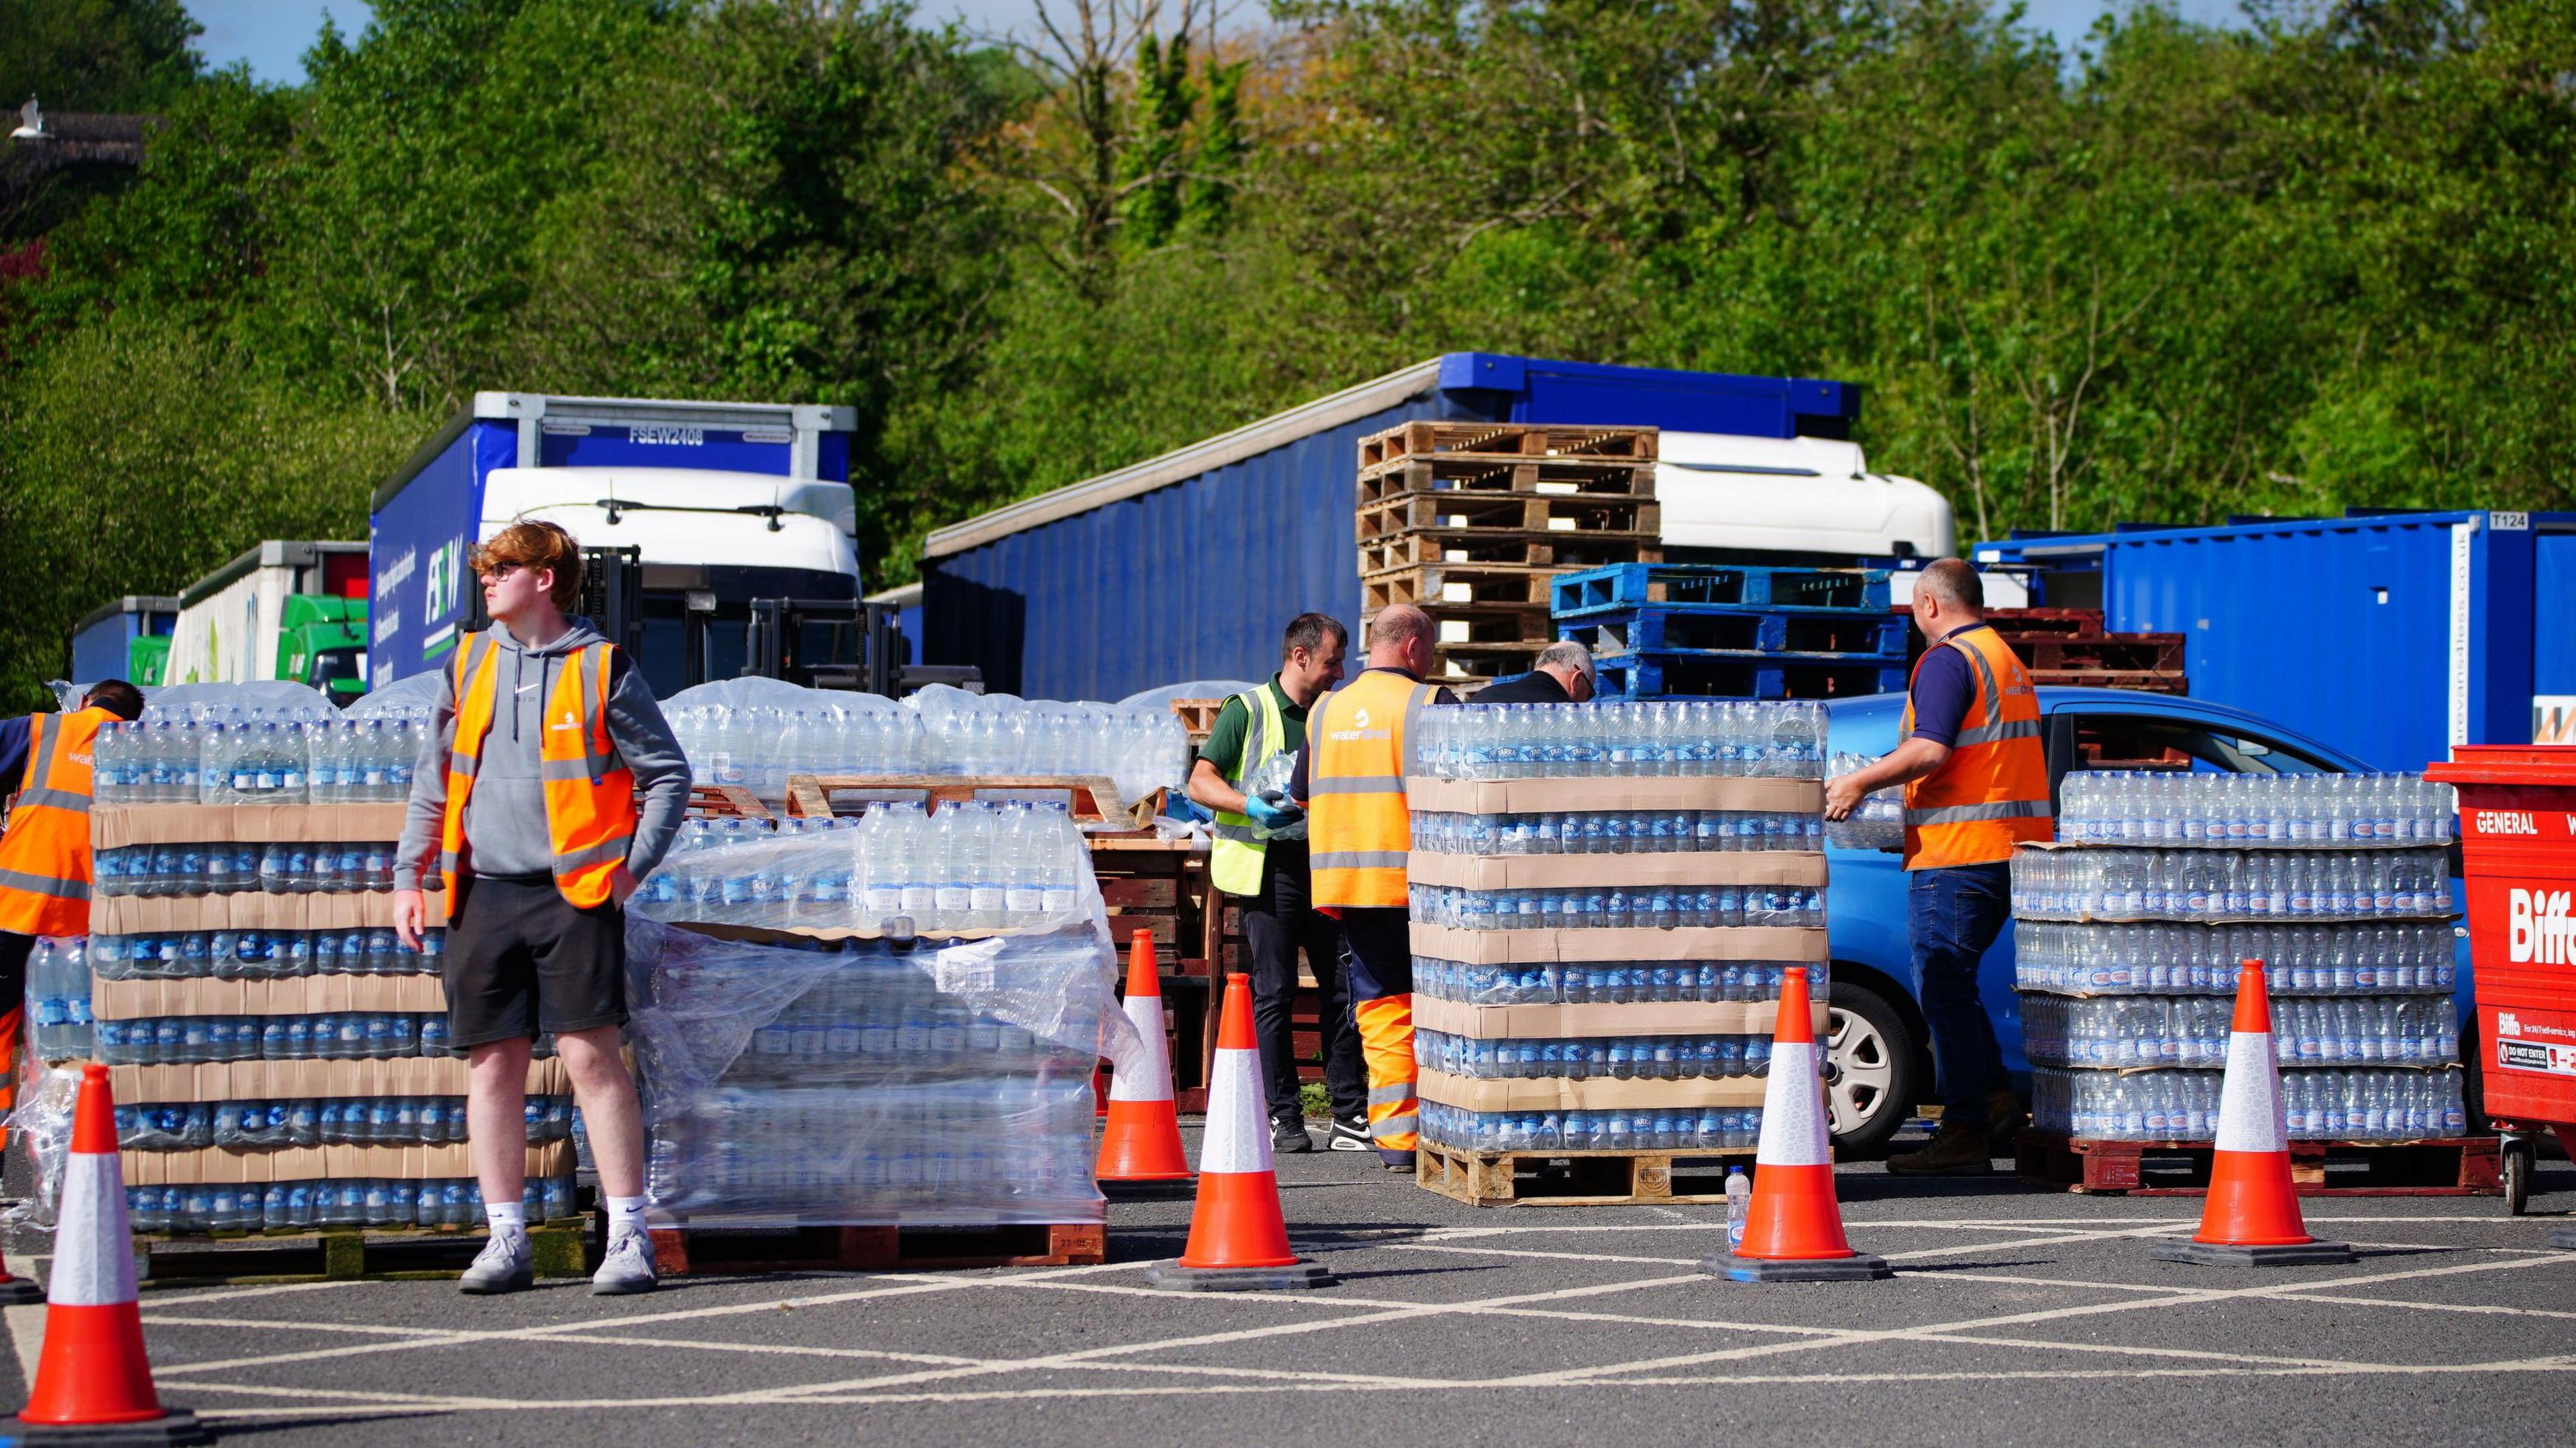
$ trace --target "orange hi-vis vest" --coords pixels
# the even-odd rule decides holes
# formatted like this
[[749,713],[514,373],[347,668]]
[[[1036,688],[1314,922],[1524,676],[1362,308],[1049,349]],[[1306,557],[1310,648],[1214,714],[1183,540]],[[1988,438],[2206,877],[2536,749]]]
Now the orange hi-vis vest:
[[4,835],[0,835],[0,931],[33,936],[78,936],[88,934],[93,874],[89,815],[93,792],[93,745],[100,727],[120,717],[107,709],[93,707],[59,715],[30,715],[29,762]]
[[1407,860],[1412,835],[1404,779],[1412,721],[1437,690],[1394,670],[1372,669],[1325,697],[1309,723],[1308,800],[1311,900],[1317,908],[1407,908]]
[[[2010,860],[2018,843],[2052,839],[2053,821],[2039,707],[2029,673],[2009,646],[1991,627],[1972,625],[1941,640],[1938,646],[1956,649],[1970,664],[1973,692],[1949,757],[1935,773],[1906,786],[1904,869],[1942,868]],[[1899,738],[1911,738],[1915,714],[1909,691]]]
[[[608,731],[607,707],[615,649],[604,641],[581,649],[558,678],[544,706],[540,755],[554,878],[562,895],[576,907],[593,908],[610,901],[612,873],[627,859],[639,818],[632,772],[616,752]],[[465,852],[464,820],[483,745],[492,725],[499,695],[498,646],[486,633],[470,635],[450,664],[456,711],[441,837],[441,870],[452,911],[457,908],[457,874]]]

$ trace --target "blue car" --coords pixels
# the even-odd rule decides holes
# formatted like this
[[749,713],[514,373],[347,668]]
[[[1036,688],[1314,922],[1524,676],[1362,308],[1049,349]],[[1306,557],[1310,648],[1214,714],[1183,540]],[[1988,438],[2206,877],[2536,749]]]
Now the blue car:
[[[1900,860],[1893,852],[1830,849],[1829,934],[1833,962],[1829,1004],[1830,1054],[1837,1069],[1831,1089],[1831,1125],[1837,1149],[1852,1156],[1877,1151],[1935,1092],[1929,1036],[1919,1002],[1906,931],[1906,886]],[[2104,689],[2042,687],[2038,690],[2053,798],[2070,769],[2143,769],[2242,774],[2369,773],[2369,766],[2349,755],[2244,711],[2184,697]],[[2029,1065],[2022,1049],[2010,925],[1980,965],[1979,986],[2010,1070],[2027,1098]],[[1878,756],[1896,747],[1905,695],[1883,694],[1832,701],[1829,707],[1831,749]],[[2457,992],[2472,1114],[2478,1104],[2467,940],[2461,932]]]

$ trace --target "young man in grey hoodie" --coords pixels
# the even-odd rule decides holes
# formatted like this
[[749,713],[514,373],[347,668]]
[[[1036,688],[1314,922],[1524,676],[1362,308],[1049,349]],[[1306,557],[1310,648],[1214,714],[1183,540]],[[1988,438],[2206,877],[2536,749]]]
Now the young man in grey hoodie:
[[[552,1032],[580,1105],[610,1218],[608,1249],[591,1288],[603,1295],[650,1291],[658,1282],[644,1221],[644,1134],[635,1084],[619,1050],[626,1012],[622,905],[669,847],[688,805],[690,768],[641,673],[586,620],[563,613],[578,593],[582,560],[576,540],[553,523],[519,522],[479,547],[472,558],[493,627],[460,639],[418,767],[396,865],[396,929],[407,949],[420,948],[424,879],[444,873],[452,881],[444,979],[453,1043],[468,1052],[468,1138],[490,1225],[489,1241],[459,1286],[477,1295],[529,1288],[534,1271],[524,1218],[524,1104],[532,1036]],[[450,810],[450,770],[461,780],[462,809]]]

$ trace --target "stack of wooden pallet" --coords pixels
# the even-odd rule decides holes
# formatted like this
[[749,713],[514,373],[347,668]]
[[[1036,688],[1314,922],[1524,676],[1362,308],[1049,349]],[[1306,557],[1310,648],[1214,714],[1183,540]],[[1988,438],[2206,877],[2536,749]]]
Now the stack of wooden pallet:
[[1363,589],[1363,625],[1387,606],[1407,602],[1427,609],[1439,626],[1440,656],[1435,681],[1465,690],[1528,671],[1532,657],[1554,638],[1549,614],[1551,582],[1560,574],[1602,564],[1660,561],[1660,517],[1653,495],[1658,430],[1454,422],[1414,422],[1364,439],[1360,445],[1356,532]]
[[[2039,685],[2117,688],[2182,695],[2188,693],[2183,633],[2108,632],[2100,610],[2061,608],[2028,608],[1988,610],[1985,618],[2014,649]],[[1911,634],[1915,654],[1921,652],[1920,634]]]

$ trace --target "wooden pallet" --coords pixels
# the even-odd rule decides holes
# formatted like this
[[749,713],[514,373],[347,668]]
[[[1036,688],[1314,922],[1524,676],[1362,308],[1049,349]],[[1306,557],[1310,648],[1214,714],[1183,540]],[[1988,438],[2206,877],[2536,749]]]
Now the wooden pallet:
[[1404,459],[1465,455],[1642,461],[1652,462],[1658,455],[1659,431],[1651,427],[1590,427],[1541,424],[1458,421],[1415,421],[1366,437],[1359,444],[1359,465],[1365,469]]
[[1821,655],[1903,661],[1907,652],[1903,622],[1859,612],[1792,613],[1750,609],[1647,608],[1585,615],[1558,622],[1559,637],[1585,644],[1596,657],[1673,651]]
[[740,786],[699,784],[693,785],[686,814],[696,817],[735,817],[767,820],[774,818],[767,807],[750,791]]
[[1476,531],[1571,534],[1622,534],[1624,542],[1660,539],[1660,510],[1655,501],[1633,497],[1571,496],[1540,494],[1484,494],[1453,492],[1408,493],[1360,505],[1355,515],[1355,539],[1362,544],[1415,530]]
[[665,1276],[796,1271],[870,1272],[1020,1266],[1090,1265],[1106,1261],[1106,1228],[1103,1222],[956,1228],[872,1226],[792,1228],[664,1227],[651,1229],[658,1269]]
[[[1986,609],[1982,617],[2001,633],[2021,635],[2049,633],[2071,635],[2098,636],[2105,632],[2105,616],[2101,610],[2061,608]],[[1891,611],[1910,620],[1912,613],[1911,604],[1897,604]]]
[[1203,745],[1211,733],[1217,715],[1228,700],[1219,699],[1178,699],[1170,702],[1170,706],[1175,715],[1180,718],[1193,745]]
[[2007,632],[2002,635],[2029,669],[2045,672],[2074,669],[2181,675],[2184,668],[2184,636],[2178,633],[2140,633],[2091,636],[2054,634],[2018,636]]
[[[2437,1139],[2411,1143],[2294,1141],[2290,1145],[2292,1178],[2302,1196],[2418,1196],[2501,1195],[2499,1139],[2486,1136]],[[2104,1141],[2031,1128],[2017,1139],[2016,1171],[2020,1180],[2030,1185],[2082,1193],[2154,1196],[2205,1196],[2213,1150],[2209,1144]]]
[[1653,562],[1662,558],[1659,535],[1633,532],[1585,532],[1441,528],[1409,531],[1386,537],[1362,540],[1359,549],[1360,572],[1365,575],[1443,563],[1541,567],[1560,569],[1593,567],[1618,562]]
[[983,798],[983,791],[1059,791],[1068,795],[1070,815],[1078,821],[1122,820],[1143,829],[1164,806],[1162,789],[1134,803],[1122,801],[1107,776],[894,776],[790,774],[785,781],[791,815],[807,818],[830,818],[834,813],[833,794],[856,791],[877,798],[897,794],[923,803],[929,809]]
[[2033,683],[2040,686],[2123,689],[2177,695],[2188,695],[2188,678],[2184,674],[2075,669],[2062,670],[2030,670]]
[[1364,471],[1357,481],[1356,498],[1361,507],[1419,493],[1447,498],[1529,496],[1568,498],[1643,500],[1655,495],[1655,465],[1650,462],[1595,462],[1523,459],[1508,456],[1458,455],[1431,459],[1405,459]]
[[1421,1140],[1417,1147],[1416,1175],[1419,1186],[1471,1206],[1688,1204],[1723,1202],[1726,1160],[1750,1161],[1754,1148],[1663,1150],[1631,1152],[1479,1152]]
[[1860,609],[1883,616],[1889,609],[1889,587],[1885,571],[1875,570],[1638,563],[1591,570],[1558,581],[1552,602],[1555,613],[1566,617],[1589,610],[1636,608],[1649,605],[1681,604]]
[[1516,643],[1454,643],[1440,645],[1434,671],[1425,681],[1465,691],[1480,688],[1485,684],[1530,672],[1537,653],[1546,646],[1544,642]]
[[[481,1249],[487,1234],[479,1227],[366,1229],[337,1227],[306,1230],[177,1235],[138,1234],[133,1238],[145,1279],[157,1282],[220,1283],[277,1283],[360,1280],[439,1280],[457,1276]],[[585,1276],[589,1219],[577,1216],[528,1226],[537,1275],[552,1278]]]
[[1563,570],[1540,567],[1440,563],[1363,577],[1363,617],[1368,617],[1389,606],[1408,603],[1434,609],[1443,604],[1493,603],[1529,606],[1545,614],[1551,583]]

